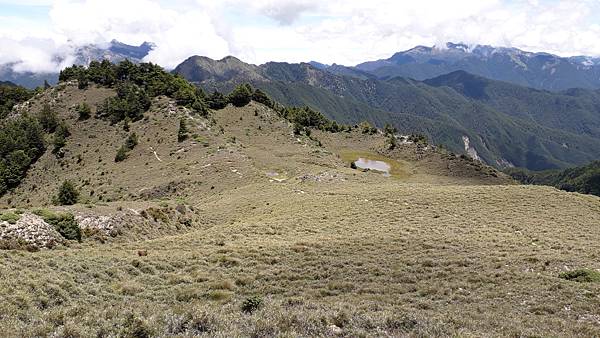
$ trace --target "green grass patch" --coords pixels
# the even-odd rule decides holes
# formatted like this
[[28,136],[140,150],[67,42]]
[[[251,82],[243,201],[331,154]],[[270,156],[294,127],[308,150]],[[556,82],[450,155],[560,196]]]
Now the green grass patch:
[[592,270],[586,269],[578,269],[572,271],[564,272],[559,275],[559,278],[565,279],[570,281],[583,282],[587,283],[592,282],[600,282],[600,272]]
[[0,221],[4,221],[9,223],[10,224],[14,224],[19,220],[21,216],[18,214],[14,212],[5,212],[0,215]]
[[192,137],[193,140],[198,143],[202,145],[207,146],[209,145],[208,139],[198,134],[193,134]]

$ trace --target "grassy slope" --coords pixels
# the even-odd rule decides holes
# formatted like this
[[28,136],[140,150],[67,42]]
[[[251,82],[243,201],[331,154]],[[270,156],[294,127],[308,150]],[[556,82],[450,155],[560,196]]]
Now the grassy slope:
[[[172,208],[185,203],[193,220],[191,227],[179,228],[175,222],[134,224],[118,237],[102,244],[89,238],[68,248],[33,253],[1,251],[0,278],[0,335],[49,336],[140,335],[145,332],[162,336],[203,334],[211,336],[323,336],[341,333],[348,336],[458,335],[491,336],[524,335],[567,336],[598,336],[599,285],[566,281],[557,277],[560,272],[576,268],[599,269],[597,250],[591,250],[599,239],[600,200],[596,197],[565,193],[546,187],[506,185],[508,179],[472,162],[413,145],[401,145],[397,150],[385,152],[383,135],[366,136],[357,132],[336,134],[312,133],[323,145],[304,137],[293,136],[291,127],[266,108],[254,103],[243,109],[229,107],[214,114],[214,123],[198,119],[191,129],[200,134],[208,147],[192,140],[176,143],[176,126],[183,110],[167,114],[169,102],[157,101],[147,119],[130,124],[141,140],[128,159],[116,165],[112,160],[122,136],[118,125],[111,127],[96,120],[73,123],[64,166],[48,158],[35,165],[20,190],[8,197],[18,204],[41,205],[60,182],[45,180],[47,186],[29,192],[43,171],[56,178],[89,179],[96,189],[115,201],[106,203],[89,196],[90,204],[68,207],[69,211],[112,214],[140,212],[149,206]],[[400,179],[350,169],[339,154],[348,149],[363,152],[376,152],[401,162],[407,175]],[[90,100],[103,94],[95,89],[83,92],[69,86],[57,104],[86,97]],[[241,304],[250,295],[263,298],[263,306],[251,315],[240,311]],[[84,160],[82,168],[72,165],[73,156],[98,143],[104,147]],[[156,189],[179,179],[185,182],[174,190]],[[276,171],[282,183],[266,175]],[[137,250],[147,250],[148,256],[138,257]],[[162,161],[158,161],[148,147],[155,149]],[[97,139],[85,137],[97,129]],[[87,184],[82,195],[90,195]]]

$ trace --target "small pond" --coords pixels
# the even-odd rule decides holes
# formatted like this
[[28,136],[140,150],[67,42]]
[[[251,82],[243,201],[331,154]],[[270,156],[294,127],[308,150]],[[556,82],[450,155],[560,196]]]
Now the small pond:
[[373,170],[381,172],[386,176],[390,176],[391,165],[383,161],[373,160],[363,157],[359,157],[357,161],[354,162],[357,168],[364,169]]

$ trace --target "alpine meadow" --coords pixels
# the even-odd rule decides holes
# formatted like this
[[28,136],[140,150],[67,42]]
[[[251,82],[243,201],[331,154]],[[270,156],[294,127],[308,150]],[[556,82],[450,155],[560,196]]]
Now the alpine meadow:
[[0,184],[0,337],[600,337],[600,52],[596,20],[600,4],[583,1],[457,1],[451,5],[441,2],[270,0],[226,0],[221,2],[142,0],[127,2],[84,0],[0,2]]

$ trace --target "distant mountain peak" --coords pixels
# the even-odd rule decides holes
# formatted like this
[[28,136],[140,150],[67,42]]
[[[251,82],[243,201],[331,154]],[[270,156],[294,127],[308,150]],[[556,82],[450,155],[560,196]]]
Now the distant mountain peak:
[[442,47],[435,46],[431,47],[418,46],[411,49],[393,54],[390,58],[366,62],[359,64],[355,68],[375,76],[380,79],[387,79],[400,76],[421,80],[429,79],[458,70],[463,70],[483,77],[534,88],[555,91],[559,91],[577,87],[592,89],[600,89],[600,58],[586,56],[564,57],[544,52],[530,52],[511,47],[496,47],[488,45],[446,42]]
[[445,44],[447,49],[455,49],[460,50],[464,52],[469,52],[470,50],[470,46],[466,44],[462,43],[456,43],[448,42]]
[[[126,59],[136,63],[140,62],[157,46],[151,42],[143,42],[139,46],[129,45],[113,39],[108,45],[92,44],[81,46],[72,46],[74,51],[72,55],[58,54],[54,56],[54,61],[58,64],[64,62],[68,56],[74,57],[73,62],[74,64],[87,66],[92,61],[110,60],[110,62],[117,63]],[[15,63],[10,64],[0,64],[0,79],[9,81],[29,88],[33,88],[43,85],[45,80],[52,84],[58,82],[58,72],[38,73],[15,71]]]
[[307,63],[314,67],[318,69],[320,69],[324,70],[332,66],[336,66],[336,64],[335,63],[331,65],[325,64],[315,61],[311,61]]

